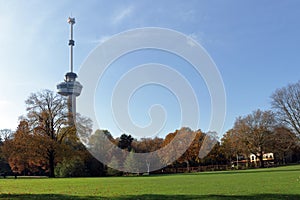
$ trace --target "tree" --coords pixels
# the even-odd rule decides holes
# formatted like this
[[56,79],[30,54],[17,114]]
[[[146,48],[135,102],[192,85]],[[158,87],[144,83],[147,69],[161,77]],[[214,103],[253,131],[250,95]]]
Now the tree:
[[73,157],[75,158],[68,159],[64,158],[61,163],[58,163],[55,169],[55,172],[56,176],[61,177],[81,177],[86,176],[88,175],[87,171],[85,167],[85,163],[84,163],[83,159],[82,159],[78,157]]
[[[191,144],[188,143],[187,136],[185,136],[181,139],[182,143],[182,145],[186,146],[187,148],[183,155],[178,159],[178,162],[183,163],[183,162],[187,164],[186,165],[189,172],[189,167],[191,163],[199,163],[201,158],[199,157],[201,152],[202,151],[200,151],[203,144],[204,139],[206,136],[207,135],[200,130],[197,131],[196,131],[192,134],[189,135],[189,137],[193,135],[193,140]],[[187,131],[186,134],[189,134]]]
[[[188,128],[182,128],[179,130],[177,130],[173,133],[169,133],[165,138],[162,145],[162,150],[159,155],[162,162],[166,165],[174,165],[177,173],[178,164],[177,160],[183,155],[187,148],[181,140],[183,137],[187,136],[190,142],[194,139],[190,138],[193,137],[192,130]],[[168,148],[167,151],[163,149]]]
[[245,117],[241,117],[237,118],[234,126],[234,130],[238,136],[251,153],[255,154],[259,159],[260,163],[260,167],[264,167],[263,158],[263,153],[269,150],[271,145],[274,134],[273,130],[276,124],[275,120],[274,115],[271,111],[265,111],[257,110],[250,114]]
[[210,153],[214,147],[218,142],[218,135],[217,133],[213,131],[208,131],[210,132],[205,133],[203,137],[203,141],[201,141],[201,144],[198,156],[201,160],[202,159]]
[[127,149],[125,150],[131,151],[132,145],[131,147],[132,141],[135,139],[130,135],[122,134],[120,137],[120,139],[118,143],[118,147],[122,149]]
[[116,169],[119,169],[119,163],[118,159],[114,156],[112,157],[107,170],[107,175],[112,176],[122,175],[120,174],[122,173],[118,170]]
[[139,140],[134,140],[132,143],[132,147],[136,153],[146,153],[153,152],[161,148],[163,141],[163,139],[161,138],[156,137],[154,138],[142,138]]
[[124,171],[132,173],[139,173],[141,168],[143,164],[143,161],[140,160],[135,157],[134,156],[134,152],[132,151],[130,151],[126,158],[124,162],[123,169],[124,167]]
[[220,143],[221,142],[216,142],[216,143],[210,151],[207,156],[206,156],[200,161],[205,165],[220,165],[226,164],[226,158],[223,151],[222,150]]
[[[15,134],[5,142],[2,149],[13,171],[15,172],[27,174],[29,172],[31,173],[43,170],[48,173],[49,177],[55,177],[54,170],[58,163],[60,168],[71,169],[70,167],[65,167],[67,162],[81,164],[89,164],[97,167],[99,163],[93,160],[83,144],[82,144],[77,136],[77,132],[80,136],[90,135],[92,124],[91,120],[78,114],[76,126],[69,126],[68,123],[67,102],[65,98],[49,90],[45,90],[41,92],[31,94],[29,98],[25,101],[27,109],[27,117],[23,117]],[[72,173],[72,176],[84,173],[77,169],[76,172]]]
[[[115,141],[111,134],[108,130],[97,130],[86,140],[88,141],[87,145],[88,149],[95,158],[107,164],[108,163],[109,163],[114,154],[114,152],[117,147],[115,144]],[[122,158],[122,155],[118,155],[116,156],[121,156]]]
[[68,118],[67,113],[67,102],[65,98],[49,90],[44,90],[44,91],[36,93],[31,94],[25,102],[27,107],[26,110],[28,111],[27,116],[31,129],[37,137],[38,141],[43,149],[42,155],[48,160],[49,172],[49,177],[55,177],[54,168],[56,163],[57,149],[59,145],[63,143],[65,138],[71,132],[76,133],[74,127],[69,129],[63,127],[66,127]]
[[286,158],[288,153],[292,153],[295,148],[297,147],[299,139],[298,141],[296,134],[287,128],[282,126],[280,127],[276,127],[274,131],[273,144],[273,151],[278,157],[282,162],[284,165],[286,162]]
[[5,143],[9,140],[10,140],[13,134],[13,132],[9,129],[3,129],[1,130],[0,131],[0,173],[6,173],[10,172],[10,168],[6,158],[5,157],[3,150],[4,146],[4,142]]
[[11,129],[1,129],[0,132],[0,143],[1,141],[3,142],[7,140],[12,138],[14,133],[13,132]]
[[273,93],[271,97],[272,101],[271,103],[273,108],[275,109],[277,116],[280,120],[282,122],[289,127],[300,137],[300,80],[298,83],[292,84],[289,85],[280,89],[278,89]]
[[228,130],[221,140],[221,150],[224,154],[226,158],[229,163],[227,164],[231,164],[234,160],[237,160],[238,155],[242,155],[246,157],[249,155],[249,152],[247,148],[243,143],[242,139],[240,138],[238,133],[233,129]]
[[102,163],[90,154],[89,153],[86,159],[85,164],[85,165],[87,168],[89,176],[95,177],[96,176],[101,176],[105,175],[105,171],[103,163]]
[[34,137],[30,132],[28,122],[23,120],[19,124],[16,132],[13,138],[5,141],[2,148],[4,156],[8,161],[11,168],[14,173],[17,173],[27,175],[28,173],[32,173],[38,170],[39,167],[44,167],[43,163],[44,159],[34,153],[36,148],[37,148]]
[[[162,147],[163,145],[163,151],[161,151],[160,155],[162,162],[163,162],[167,165],[174,164],[177,171],[178,162],[179,163],[186,163],[187,168],[189,169],[189,166],[191,162],[196,163],[194,162],[199,162],[200,156],[199,154],[201,154],[205,151],[202,147],[205,136],[206,135],[199,130],[197,131],[193,131],[189,128],[184,127],[179,130],[177,130],[173,133],[169,133],[165,138]],[[165,149],[168,148],[168,150]]]

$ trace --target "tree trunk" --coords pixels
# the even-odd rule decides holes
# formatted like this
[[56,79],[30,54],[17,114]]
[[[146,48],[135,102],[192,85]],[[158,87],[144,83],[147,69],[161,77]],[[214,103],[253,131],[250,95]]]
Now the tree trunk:
[[287,164],[286,163],[286,155],[284,151],[283,153],[283,165]]
[[260,163],[260,168],[264,168],[263,155],[263,153],[259,153],[261,154],[258,156]]
[[184,161],[186,162],[187,168],[187,172],[191,172],[190,171],[189,161],[188,160]]
[[53,178],[55,177],[54,168],[54,164],[55,154],[54,150],[50,150],[48,156],[49,154],[49,178]]

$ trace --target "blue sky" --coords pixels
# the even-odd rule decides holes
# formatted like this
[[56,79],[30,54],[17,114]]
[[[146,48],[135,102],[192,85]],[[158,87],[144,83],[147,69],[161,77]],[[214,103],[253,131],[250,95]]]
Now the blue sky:
[[[280,1],[263,0],[259,1],[240,1],[236,0],[220,1],[94,1],[28,1],[0,0],[0,129],[7,128],[15,129],[18,123],[18,117],[25,113],[25,100],[31,92],[47,89],[55,90],[56,84],[63,80],[64,74],[68,71],[69,51],[67,44],[69,35],[69,27],[66,20],[71,14],[76,17],[75,32],[75,71],[79,71],[80,67],[91,51],[108,38],[123,31],[135,28],[152,27],[159,27],[172,29],[183,33],[191,37],[203,46],[216,64],[222,77],[226,91],[227,103],[227,114],[222,134],[232,126],[236,117],[247,114],[256,109],[270,109],[270,96],[275,89],[298,81],[300,76],[300,11],[300,2],[296,0]],[[177,129],[179,118],[177,114],[179,109],[175,98],[162,88],[153,85],[136,92],[129,103],[129,109],[133,120],[142,126],[146,126],[150,119],[145,113],[152,104],[160,103],[166,110],[170,122],[166,122],[165,127],[160,135]],[[122,69],[129,69],[134,65],[151,62],[166,64],[175,68],[181,65],[188,65],[184,61],[161,52],[153,51],[145,51],[130,54],[118,60],[104,78],[109,85],[98,85],[109,93],[111,86],[114,82],[113,75],[120,78],[122,70],[116,70],[120,66],[128,66]],[[209,96],[203,81],[195,82],[192,70],[183,71],[195,90],[200,91],[198,95],[201,114],[200,128],[207,132],[209,113]],[[97,93],[96,98],[100,102],[95,107],[100,119],[100,127],[108,129],[115,135],[119,135],[123,131],[117,129],[113,122],[108,106],[110,102],[105,93]]]

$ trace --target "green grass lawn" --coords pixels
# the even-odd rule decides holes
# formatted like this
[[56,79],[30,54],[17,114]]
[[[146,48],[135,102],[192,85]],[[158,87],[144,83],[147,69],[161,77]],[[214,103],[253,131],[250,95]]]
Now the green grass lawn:
[[121,200],[138,199],[178,199],[182,200],[189,199],[251,199],[255,200],[266,199],[300,199],[300,164],[293,166],[266,169],[249,170],[239,171],[213,172],[187,174],[168,175],[154,176],[128,177],[94,178],[80,178],[50,179],[46,178],[42,179],[0,179],[0,199],[96,199],[117,199]]

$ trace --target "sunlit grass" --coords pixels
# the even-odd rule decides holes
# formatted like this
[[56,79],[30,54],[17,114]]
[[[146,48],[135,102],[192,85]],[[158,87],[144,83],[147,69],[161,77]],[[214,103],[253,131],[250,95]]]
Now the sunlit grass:
[[293,166],[253,170],[216,172],[212,172],[188,174],[166,175],[131,177],[86,178],[32,179],[0,179],[0,190],[1,192],[0,199],[258,199],[300,199],[300,164]]

